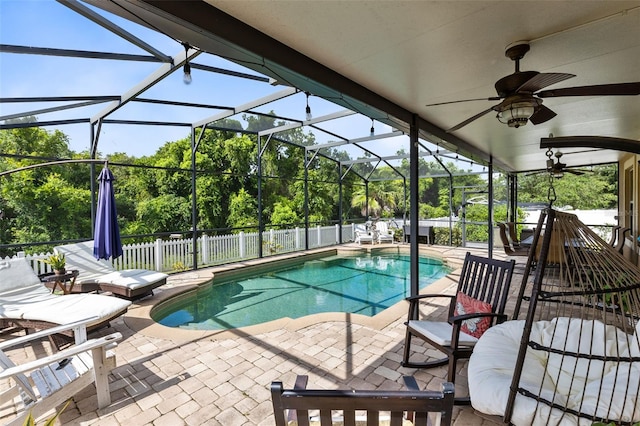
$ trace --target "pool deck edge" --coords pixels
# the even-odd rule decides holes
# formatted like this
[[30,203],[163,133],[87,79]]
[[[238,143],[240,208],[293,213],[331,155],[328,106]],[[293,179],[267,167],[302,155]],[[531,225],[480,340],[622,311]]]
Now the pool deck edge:
[[[338,254],[342,252],[391,250],[407,251],[410,246],[399,244],[384,244],[364,247],[352,244],[342,246],[281,255],[260,259],[255,259],[212,267],[171,275],[168,279],[166,285],[159,288],[154,295],[134,303],[124,316],[125,324],[134,331],[149,337],[165,339],[180,343],[204,339],[217,340],[261,334],[280,329],[295,331],[322,322],[346,322],[381,330],[399,318],[407,314],[407,302],[403,300],[372,317],[362,315],[339,312],[314,314],[295,319],[283,318],[256,325],[227,330],[188,330],[164,326],[151,319],[151,312],[154,307],[178,295],[194,290],[210,281],[216,274],[221,275],[238,268],[263,266],[268,264],[299,260],[301,256],[313,258],[333,253]],[[420,254],[440,258],[452,269],[451,273],[436,281],[420,292],[439,293],[446,293],[455,287],[462,263],[460,259],[443,256],[442,251],[425,246],[420,248]]]

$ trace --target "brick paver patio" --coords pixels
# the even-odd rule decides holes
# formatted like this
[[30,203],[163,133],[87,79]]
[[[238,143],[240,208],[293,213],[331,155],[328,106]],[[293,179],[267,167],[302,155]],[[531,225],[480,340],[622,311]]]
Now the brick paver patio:
[[[192,334],[186,339],[177,331],[164,329],[165,337],[149,330],[159,327],[138,313],[147,311],[151,305],[174,287],[205,280],[212,274],[209,269],[172,275],[167,285],[153,296],[133,305],[126,316],[113,321],[110,328],[98,332],[104,335],[118,330],[124,336],[116,350],[118,366],[111,373],[110,382],[113,404],[105,409],[96,411],[97,403],[95,389],[89,387],[75,396],[60,418],[60,425],[233,425],[274,425],[269,389],[270,383],[275,380],[282,381],[287,388],[292,386],[297,374],[308,374],[310,388],[401,389],[403,375],[413,375],[421,388],[438,390],[446,374],[446,366],[425,371],[400,367],[405,329],[406,302],[402,302],[389,313],[382,326],[363,324],[346,313],[333,320],[327,316],[313,322],[302,320],[287,322],[284,326],[262,332],[240,330],[216,334]],[[494,425],[492,420],[478,416],[471,407],[456,407],[454,411],[455,425]],[[15,350],[8,353],[16,361],[33,357],[33,351],[48,350],[48,342]],[[451,262],[460,262],[467,250],[443,247],[438,250]],[[456,385],[457,395],[466,395],[466,363],[460,363],[461,369]],[[0,423],[10,419],[13,407],[1,407]],[[453,279],[444,283],[445,291],[452,291]],[[512,288],[518,288],[520,277],[514,276]],[[445,310],[439,309],[432,315],[443,316]],[[12,338],[11,334],[3,334],[0,339]],[[8,384],[0,382],[0,390]]]

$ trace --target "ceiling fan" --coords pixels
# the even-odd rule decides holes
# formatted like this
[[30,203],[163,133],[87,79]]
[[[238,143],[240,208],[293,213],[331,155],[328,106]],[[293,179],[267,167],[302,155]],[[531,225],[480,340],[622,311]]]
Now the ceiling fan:
[[501,102],[471,117],[447,130],[448,134],[461,128],[492,111],[496,111],[498,120],[510,127],[517,128],[526,125],[529,121],[535,125],[545,122],[558,115],[543,104],[543,98],[574,96],[607,96],[640,95],[640,82],[609,84],[542,90],[543,88],[577,76],[573,74],[561,73],[542,73],[535,71],[520,71],[520,61],[530,49],[529,43],[525,41],[519,41],[507,47],[505,55],[515,62],[515,72],[498,80],[494,85],[498,96],[486,98],[461,100],[425,105],[432,106],[471,101],[484,100]]
[[[564,153],[557,151],[554,154],[550,147],[545,154],[548,158],[546,165],[546,170],[529,173],[528,175],[540,174],[545,173],[549,173],[552,177],[557,178],[563,177],[565,173],[568,173],[576,175],[582,175],[586,173],[591,173],[593,170],[583,169],[577,169],[567,168],[566,164],[560,161]],[[552,156],[555,156],[556,160],[553,160]]]

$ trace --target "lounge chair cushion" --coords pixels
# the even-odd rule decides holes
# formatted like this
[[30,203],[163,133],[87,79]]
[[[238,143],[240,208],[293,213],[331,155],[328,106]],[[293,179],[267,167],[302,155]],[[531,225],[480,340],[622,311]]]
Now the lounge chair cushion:
[[[620,418],[634,422],[640,421],[640,414],[635,405],[636,394],[632,391],[626,396],[627,390],[639,389],[640,368],[633,363],[615,362],[581,359],[577,361],[541,350],[533,350],[529,346],[522,371],[520,386],[541,397],[572,409],[595,413],[597,417]],[[469,392],[472,406],[480,412],[491,415],[504,415],[523,329],[524,320],[507,322],[490,328],[479,340],[469,361],[468,370]],[[630,337],[618,329],[598,321],[563,318],[557,318],[550,321],[533,322],[530,340],[559,349],[567,342],[566,350],[621,357],[629,356],[629,341],[638,340],[635,336]],[[537,404],[533,398],[517,395],[511,421],[515,425],[577,424],[591,425],[592,422],[541,404]],[[584,337],[579,341],[580,331]]]
[[165,280],[167,275],[163,273],[141,269],[129,269],[125,270],[112,272],[104,275],[94,274],[82,274],[79,278],[82,283],[97,283],[95,284],[106,283],[122,286],[134,290],[147,286],[161,280]]

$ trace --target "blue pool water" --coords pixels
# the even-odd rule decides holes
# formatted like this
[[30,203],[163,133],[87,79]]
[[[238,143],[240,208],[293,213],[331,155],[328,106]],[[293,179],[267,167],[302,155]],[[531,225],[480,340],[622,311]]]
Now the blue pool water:
[[[378,255],[362,254],[357,257],[334,256],[305,262],[252,277],[205,286],[194,294],[179,298],[159,307],[152,312],[153,319],[163,325],[185,329],[214,330],[228,329],[258,324],[285,317],[296,318],[315,313],[332,312],[343,312],[374,316],[408,296],[410,292],[409,255],[391,253]],[[450,270],[439,260],[426,257],[420,257],[420,284],[423,288],[447,274]]]

